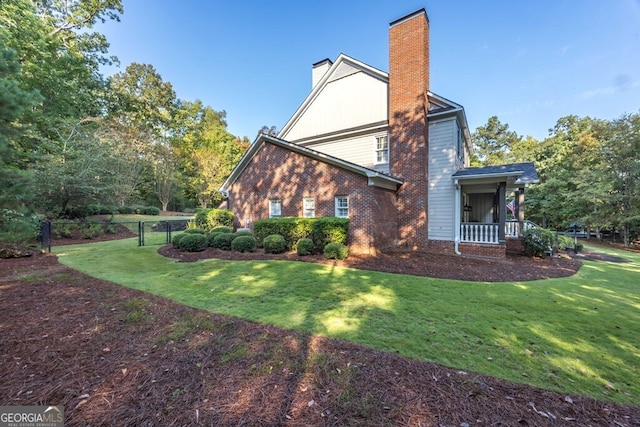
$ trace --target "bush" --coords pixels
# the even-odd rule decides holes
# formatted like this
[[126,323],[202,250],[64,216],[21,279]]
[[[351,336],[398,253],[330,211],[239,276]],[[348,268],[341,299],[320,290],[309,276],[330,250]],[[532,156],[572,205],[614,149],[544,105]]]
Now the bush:
[[117,210],[119,214],[132,214],[134,210],[130,207],[126,206],[122,206],[117,208]]
[[318,218],[313,224],[312,237],[311,237],[316,247],[324,248],[328,243],[339,243],[343,245],[347,244],[348,229],[349,223],[349,219],[333,217],[326,217],[324,218]]
[[211,231],[215,228],[219,226],[233,227],[233,220],[234,216],[232,212],[226,209],[200,209],[195,216],[195,220],[197,227],[201,228],[207,231]]
[[33,243],[37,240],[40,224],[40,219],[35,215],[21,213],[17,211],[8,209],[0,209],[0,241],[11,243]]
[[199,228],[189,228],[184,230],[184,233],[189,234],[205,234],[204,230],[203,230]]
[[92,221],[87,221],[81,228],[81,237],[84,239],[92,239],[104,233],[104,229],[103,224],[98,222]]
[[207,238],[202,234],[183,234],[184,236],[179,241],[180,249],[189,252],[196,252],[203,251],[207,246]]
[[274,218],[258,220],[254,224],[253,231],[260,247],[265,237],[272,234],[279,234],[283,236],[287,244],[287,248],[292,248],[297,241],[302,238],[309,238],[313,240],[315,246],[322,248],[329,243],[339,243],[346,244],[347,240],[349,219],[331,217],[323,218],[290,218]]
[[301,238],[303,239],[299,239],[296,245],[296,250],[298,255],[303,256],[309,255],[313,254],[315,248],[312,240],[307,238]]
[[235,251],[244,252],[253,252],[256,247],[256,240],[254,237],[247,235],[242,235],[234,238],[231,243],[231,249]]
[[58,224],[53,222],[52,227],[52,233],[54,237],[59,238],[71,238],[78,232],[79,228],[77,224],[73,223],[62,223]]
[[553,243],[553,239],[554,235],[553,231],[539,227],[532,227],[526,229],[523,233],[523,243],[526,254],[530,256],[544,257],[547,252],[551,250]]
[[287,245],[285,239],[282,235],[277,234],[273,234],[264,238],[263,245],[265,253],[269,253],[276,254],[285,252],[287,249]]
[[247,230],[239,230],[241,231],[236,231],[236,236],[249,236],[253,237],[253,233],[251,231]]
[[216,234],[212,242],[212,246],[219,249],[226,250],[231,250],[231,244],[234,238],[236,237],[234,233],[214,233]]
[[222,233],[232,233],[233,231],[234,230],[230,227],[226,226],[216,226],[210,230],[210,233],[217,233],[215,232]]
[[152,215],[156,216],[160,214],[160,209],[154,206],[145,206],[140,208],[139,209],[138,207],[137,212],[142,215]]
[[186,236],[188,236],[188,234],[182,233],[181,234],[177,234],[172,237],[172,246],[177,249],[181,249],[180,243],[182,239]]
[[[571,237],[563,235],[558,235],[558,248],[561,250],[574,250],[574,242],[575,244],[573,237]],[[582,242],[578,241],[576,245],[577,251],[579,252],[583,250],[584,246]]]
[[323,254],[325,258],[330,259],[343,260],[347,258],[349,253],[347,246],[340,243],[328,243],[324,248]]

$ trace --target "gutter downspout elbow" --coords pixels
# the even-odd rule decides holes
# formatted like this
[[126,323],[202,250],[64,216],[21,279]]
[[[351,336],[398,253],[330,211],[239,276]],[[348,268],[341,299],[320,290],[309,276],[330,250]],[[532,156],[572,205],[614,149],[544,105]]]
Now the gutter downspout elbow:
[[460,234],[460,208],[461,200],[460,186],[457,178],[454,182],[455,186],[455,193],[454,200],[455,198],[454,207],[454,225],[455,229],[454,236],[454,251],[456,255],[463,255],[459,250]]

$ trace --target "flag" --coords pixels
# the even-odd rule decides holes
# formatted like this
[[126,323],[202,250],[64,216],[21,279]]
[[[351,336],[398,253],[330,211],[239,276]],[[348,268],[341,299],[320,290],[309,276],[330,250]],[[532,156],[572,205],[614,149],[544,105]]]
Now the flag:
[[514,200],[511,200],[506,206],[509,210],[514,218],[516,217],[515,209],[515,205]]

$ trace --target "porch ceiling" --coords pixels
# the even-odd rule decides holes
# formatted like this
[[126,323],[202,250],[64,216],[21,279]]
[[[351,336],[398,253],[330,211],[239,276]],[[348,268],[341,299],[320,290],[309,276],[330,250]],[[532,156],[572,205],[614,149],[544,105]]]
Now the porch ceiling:
[[465,186],[465,191],[470,192],[494,192],[499,182],[506,182],[507,186],[507,190],[512,191],[528,186],[529,184],[539,182],[539,178],[537,172],[533,163],[523,163],[470,168],[465,168],[460,170],[453,174],[453,178],[459,183]]

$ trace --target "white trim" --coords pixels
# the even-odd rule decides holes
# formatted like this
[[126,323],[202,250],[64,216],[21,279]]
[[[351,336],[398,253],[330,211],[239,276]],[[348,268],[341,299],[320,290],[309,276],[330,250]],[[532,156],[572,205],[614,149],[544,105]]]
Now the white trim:
[[[388,133],[377,134],[373,135],[374,150],[373,157],[374,157],[373,162],[374,165],[383,165],[389,163],[390,151],[389,137]],[[381,137],[386,139],[386,150],[382,150],[378,149],[378,141]],[[386,161],[378,161],[378,154],[379,150],[381,152],[386,151]]]
[[[349,218],[349,211],[350,207],[349,202],[349,196],[347,195],[340,195],[334,197],[335,216],[339,218]],[[338,204],[339,199],[346,199],[346,207],[343,206],[339,207]],[[342,215],[339,209],[345,209],[347,210],[347,214],[346,216]]]
[[[302,213],[304,218],[315,218],[315,198],[313,197],[303,197],[302,209]],[[309,216],[307,216],[307,211],[312,210],[307,208],[307,201],[311,201],[313,205],[312,211],[313,215]]]
[[[282,217],[282,200],[277,198],[273,198],[275,199],[269,199],[269,218],[278,218]],[[279,213],[278,215],[274,215],[274,207],[278,206]]]

